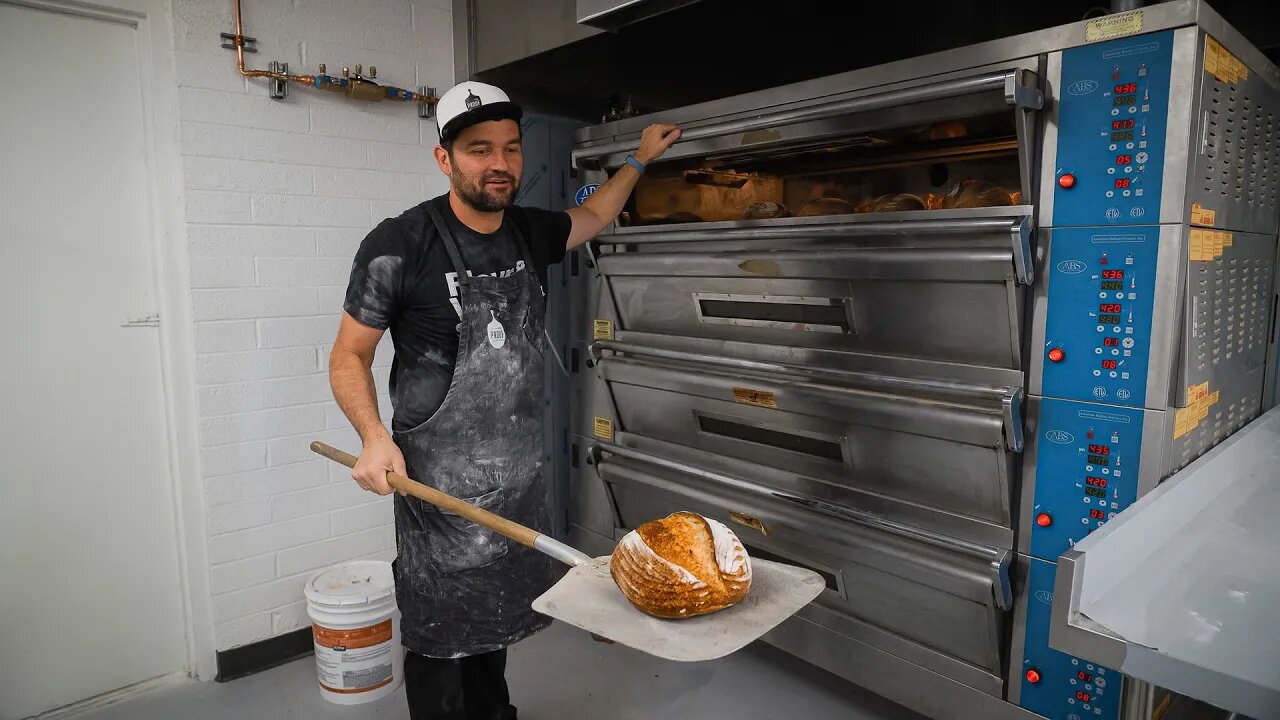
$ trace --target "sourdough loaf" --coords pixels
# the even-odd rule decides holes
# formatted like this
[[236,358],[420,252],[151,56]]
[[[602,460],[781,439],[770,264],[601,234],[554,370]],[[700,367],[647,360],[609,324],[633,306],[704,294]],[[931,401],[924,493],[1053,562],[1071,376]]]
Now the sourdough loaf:
[[926,210],[926,202],[919,197],[908,193],[901,193],[897,194],[886,194],[860,205],[857,209],[858,213],[896,212]]
[[680,512],[646,523],[627,534],[615,548],[610,561],[610,570],[613,578],[628,600],[640,610],[656,617],[679,619],[714,612],[738,603],[747,595],[751,582],[751,564],[745,548],[733,532],[721,522],[688,512]]
[[966,179],[955,186],[944,196],[941,209],[953,209],[1007,206],[1014,204],[1010,192],[1004,188],[990,182],[973,179]]
[[841,198],[825,197],[809,201],[801,206],[795,215],[803,217],[848,214],[855,213],[855,206]]

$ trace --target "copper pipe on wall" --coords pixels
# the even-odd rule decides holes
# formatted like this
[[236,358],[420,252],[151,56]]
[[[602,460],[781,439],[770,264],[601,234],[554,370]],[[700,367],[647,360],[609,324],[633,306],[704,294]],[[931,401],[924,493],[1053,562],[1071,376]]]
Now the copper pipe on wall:
[[243,36],[241,14],[241,4],[240,0],[233,0],[233,10],[235,30],[235,43],[237,55],[237,69],[243,75],[245,72],[244,68],[243,45]]
[[237,55],[237,70],[244,77],[267,78],[315,86],[316,76],[292,75],[262,70],[246,70],[244,60],[244,37],[242,25],[241,0],[233,0],[233,11],[235,30],[234,42]]
[[[319,77],[312,75],[296,75],[265,70],[246,70],[244,60],[244,37],[242,25],[241,0],[232,0],[235,31],[233,40],[237,55],[237,70],[243,77],[264,78],[295,83],[321,89],[330,89],[337,90],[351,87],[351,82],[346,78],[338,79],[323,75]],[[437,97],[417,93],[399,88],[368,83],[384,89],[384,93],[374,93],[364,92],[357,94],[347,90],[346,95],[359,99],[370,100],[392,99],[434,105],[439,101]],[[332,87],[339,84],[342,88]]]

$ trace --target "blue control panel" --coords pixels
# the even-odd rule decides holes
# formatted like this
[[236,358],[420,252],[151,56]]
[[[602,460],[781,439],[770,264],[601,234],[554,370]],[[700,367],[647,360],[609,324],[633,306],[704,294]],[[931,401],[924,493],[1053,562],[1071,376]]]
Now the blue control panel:
[[1087,720],[1091,719],[1114,720],[1119,717],[1122,681],[1120,673],[1049,648],[1049,628],[1056,564],[1031,558],[1028,581],[1025,644],[1019,705],[1052,720]]
[[1039,408],[1034,505],[1029,521],[1031,556],[1053,562],[1078,541],[1134,502],[1137,492],[1143,422],[1143,410],[1044,398]]
[[1085,46],[1063,51],[1061,85],[1058,101],[1058,143],[1055,172],[1053,226],[1089,226],[1158,221],[1164,161],[1174,34],[1170,31]]
[[1107,228],[1069,228],[1052,230],[1048,265],[1047,296],[1041,394],[1047,397],[1094,401],[1137,407],[1145,405],[1160,228],[1150,225]]

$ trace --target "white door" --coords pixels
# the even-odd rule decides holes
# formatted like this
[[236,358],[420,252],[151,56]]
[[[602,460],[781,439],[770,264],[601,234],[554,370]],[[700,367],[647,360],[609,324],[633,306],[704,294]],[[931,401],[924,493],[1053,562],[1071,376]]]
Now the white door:
[[125,326],[156,311],[143,87],[137,29],[128,24],[5,4],[0,0],[0,64],[14,81],[0,104],[0,331],[0,645],[0,720],[15,720],[182,669],[185,661],[174,491],[169,469],[159,332],[155,325]]

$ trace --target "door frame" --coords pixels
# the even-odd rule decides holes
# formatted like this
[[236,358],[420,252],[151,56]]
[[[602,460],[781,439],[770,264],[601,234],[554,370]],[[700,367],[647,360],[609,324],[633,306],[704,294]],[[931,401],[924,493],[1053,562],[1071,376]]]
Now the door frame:
[[135,28],[150,177],[147,210],[150,222],[152,273],[160,321],[161,370],[165,409],[168,468],[174,496],[173,520],[178,551],[183,617],[186,672],[199,680],[212,680],[216,674],[216,654],[208,559],[203,487],[198,448],[198,412],[187,237],[184,222],[184,194],[180,162],[179,119],[171,5],[164,0],[101,0],[91,3],[69,0],[0,0],[4,4],[125,24]]

